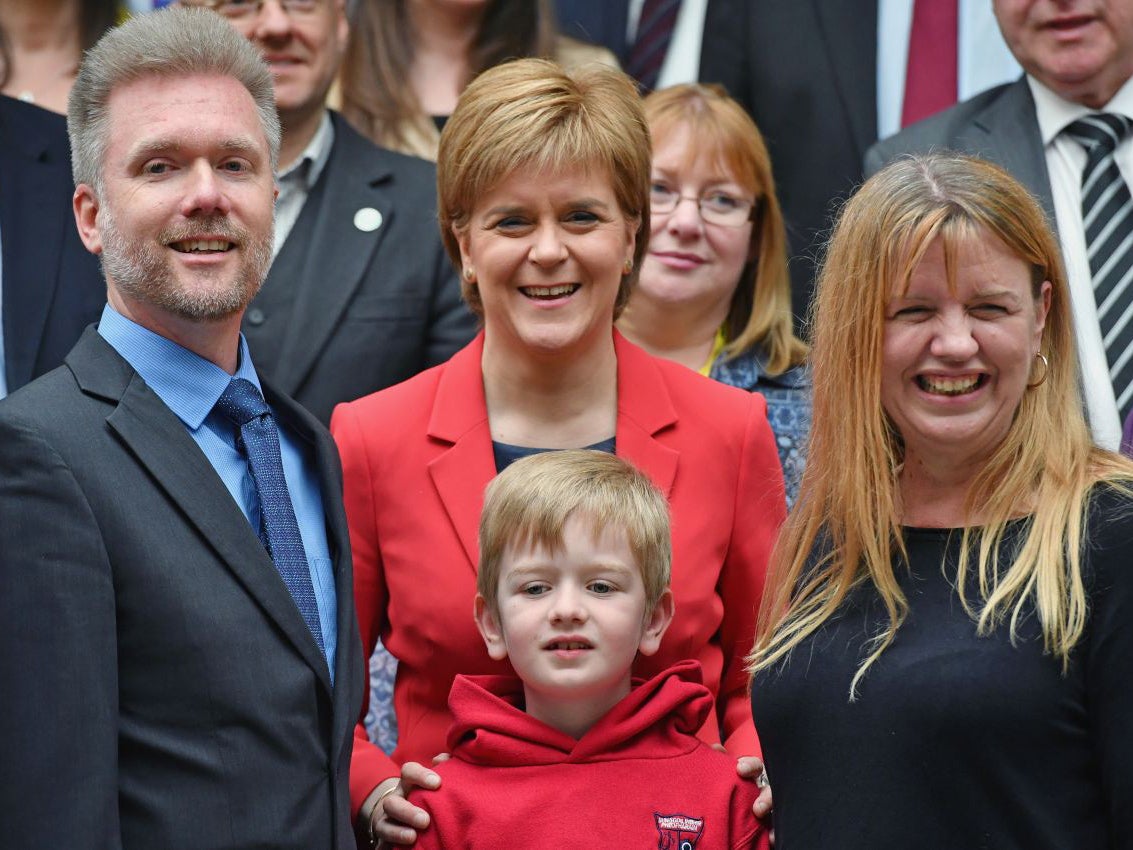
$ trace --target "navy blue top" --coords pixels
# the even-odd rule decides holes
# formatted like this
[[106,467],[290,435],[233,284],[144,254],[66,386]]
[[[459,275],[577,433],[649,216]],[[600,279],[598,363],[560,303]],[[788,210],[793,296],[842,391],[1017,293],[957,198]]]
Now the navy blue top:
[[[501,472],[511,464],[524,457],[542,453],[553,449],[515,446],[493,440],[493,452],[497,473]],[[584,448],[614,454],[615,454],[615,436]]]

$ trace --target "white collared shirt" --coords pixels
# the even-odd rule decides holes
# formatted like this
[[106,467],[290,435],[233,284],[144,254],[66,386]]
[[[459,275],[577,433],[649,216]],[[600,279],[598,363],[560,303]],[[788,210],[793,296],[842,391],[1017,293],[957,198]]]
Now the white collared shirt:
[[[657,84],[658,89],[682,83],[695,82],[699,79],[699,70],[705,20],[708,0],[682,0],[667,53],[660,69]],[[627,25],[627,44],[633,44],[645,0],[629,0]]]
[[[989,0],[958,0],[958,100],[962,101],[989,88],[1018,78],[1022,72],[1003,39]],[[913,12],[914,0],[878,0],[877,106],[878,116],[878,138],[885,138],[901,129],[901,122]]]
[[275,205],[273,259],[277,256],[299,216],[306,199],[318,180],[329,159],[334,140],[334,129],[329,114],[325,112],[314,136],[295,162],[276,175],[276,182],[280,190]]
[[[1085,148],[1061,132],[1072,122],[1094,110],[1064,99],[1028,75],[1027,81],[1035,101],[1037,119],[1044,146],[1060,242],[1069,282],[1085,403],[1095,441],[1102,447],[1116,451],[1120,445],[1122,430],[1098,320],[1087,253],[1081,207],[1081,180],[1087,157]],[[1099,112],[1110,112],[1133,118],[1133,82],[1131,78]],[[1128,135],[1118,144],[1114,155],[1119,170],[1128,184],[1133,185],[1133,141]]]

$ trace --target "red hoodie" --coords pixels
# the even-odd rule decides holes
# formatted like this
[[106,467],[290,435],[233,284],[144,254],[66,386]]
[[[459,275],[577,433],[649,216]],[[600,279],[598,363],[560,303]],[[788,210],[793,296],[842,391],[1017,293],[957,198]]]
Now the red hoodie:
[[738,776],[734,758],[712,749],[695,737],[714,703],[711,693],[702,684],[699,663],[685,660],[646,682],[636,682],[632,691],[577,740],[524,713],[522,681],[509,676],[456,676],[448,701],[454,718],[447,740],[453,758],[435,768],[444,779],[438,791],[413,791],[408,799],[429,812],[433,823],[417,840],[415,848],[454,850],[531,850],[659,848],[663,850],[727,850],[768,846],[765,832],[751,811],[759,788]]

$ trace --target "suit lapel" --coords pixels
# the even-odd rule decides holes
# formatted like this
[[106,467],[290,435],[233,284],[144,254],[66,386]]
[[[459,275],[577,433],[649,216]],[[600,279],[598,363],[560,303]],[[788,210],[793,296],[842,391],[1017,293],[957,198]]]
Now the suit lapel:
[[[281,287],[294,293],[292,312],[287,321],[288,331],[274,372],[284,393],[296,394],[362,281],[395,213],[392,196],[385,186],[391,173],[381,162],[337,116],[333,116],[335,139],[331,154],[314,192],[307,200],[289,238],[307,238],[297,262],[273,263],[264,287]],[[376,209],[382,220],[377,228],[366,232],[354,225],[355,213],[364,208]],[[359,162],[370,162],[370,173],[358,173]]]
[[116,404],[106,421],[158,485],[196,528],[205,544],[211,547],[317,674],[327,691],[331,690],[326,662],[290,595],[260,541],[217,474],[181,422],[141,378],[93,329],[88,330],[66,360],[83,391]]
[[441,502],[473,569],[478,562],[478,529],[484,489],[496,474],[481,371],[483,336],[481,332],[474,341],[451,358],[439,379],[428,430],[428,436],[450,446],[429,463],[428,470]]
[[48,311],[58,283],[58,272],[65,227],[70,223],[69,207],[43,203],[41,199],[58,197],[61,181],[60,168],[67,168],[66,163],[52,163],[42,138],[31,132],[22,133],[11,121],[3,120],[0,124],[0,143],[11,150],[0,156],[0,233],[2,240],[4,280],[23,281],[25,285],[2,286],[5,368],[8,386],[13,389],[31,380],[39,341],[42,337]]
[[866,150],[877,140],[877,96],[876,91],[877,21],[877,3],[859,3],[842,0],[808,0],[813,6],[830,62],[834,84],[840,94],[845,110],[845,116],[858,147],[858,158],[863,158]]
[[[478,562],[478,530],[484,490],[496,473],[481,370],[483,333],[448,362],[439,381],[428,431],[429,436],[450,446],[428,464],[429,473],[449,519],[473,568]],[[618,404],[616,431],[616,453],[640,467],[668,498],[673,487],[680,454],[656,438],[677,422],[677,415],[663,377],[654,359],[613,331],[617,358]]]
[[630,461],[645,472],[666,497],[670,497],[679,461],[679,453],[656,438],[677,423],[678,417],[667,387],[656,362],[647,354],[615,331],[614,336],[617,359],[618,405],[616,432],[616,450],[618,455]]
[[993,101],[973,119],[970,148],[995,161],[1022,183],[1026,188],[1039,198],[1052,226],[1056,226],[1053,198],[1046,161],[1046,155],[1038,123],[1033,97],[1025,77],[1005,89],[1002,96]]

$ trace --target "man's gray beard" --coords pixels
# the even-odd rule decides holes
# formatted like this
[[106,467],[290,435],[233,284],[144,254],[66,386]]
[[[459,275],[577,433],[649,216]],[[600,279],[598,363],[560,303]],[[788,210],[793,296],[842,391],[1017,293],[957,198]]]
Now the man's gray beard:
[[[102,220],[100,229],[103,245],[101,260],[104,275],[124,295],[139,302],[155,306],[169,313],[193,322],[208,322],[227,318],[245,309],[261,286],[272,258],[272,235],[270,231],[261,239],[246,231],[234,228],[223,216],[213,216],[192,221],[180,228],[170,228],[160,234],[156,243],[129,238],[120,231],[108,206],[104,205],[100,211]],[[240,245],[245,258],[228,286],[222,290],[187,290],[178,286],[163,246],[201,235],[222,236]],[[205,279],[222,272],[198,272]]]

